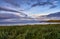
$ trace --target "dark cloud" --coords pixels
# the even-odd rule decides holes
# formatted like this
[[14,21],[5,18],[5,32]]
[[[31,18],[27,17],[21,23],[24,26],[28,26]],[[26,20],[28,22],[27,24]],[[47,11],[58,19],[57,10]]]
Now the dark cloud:
[[0,10],[7,11],[19,13],[21,13],[15,10],[9,9],[4,7],[0,7]]
[[12,5],[17,6],[15,7],[20,7],[20,3],[19,5],[17,1],[16,3],[15,0],[3,0],[6,2],[11,4]]
[[0,7],[0,11],[7,11],[12,12],[21,13],[19,14],[27,16],[25,13],[18,11],[10,9],[4,7]]
[[[54,2],[59,0],[3,0],[6,2],[16,7],[20,7],[25,4],[26,4],[30,7],[32,8],[36,6],[42,6],[47,5],[51,5],[50,9],[51,8],[55,8],[56,6]],[[30,8],[29,7],[29,9],[30,9]]]
[[49,8],[51,9],[56,7],[58,6],[54,5]]
[[18,16],[13,14],[5,13],[0,13],[0,20],[7,19],[17,18],[21,18]]
[[31,7],[39,6],[50,5],[52,6],[49,8],[55,8],[56,6],[54,2],[58,0],[48,0],[44,2],[38,0],[37,3],[33,4],[32,5]]
[[[52,5],[49,8],[51,9],[51,8],[54,8],[57,7],[57,5],[55,5],[55,1],[58,1],[58,0],[4,0],[6,3],[8,3],[16,7],[21,8],[22,6],[24,8],[26,7],[25,5],[27,5],[28,6],[27,9],[29,9],[35,7],[36,6]],[[25,9],[25,10],[27,10]],[[24,7],[23,6],[24,6]]]

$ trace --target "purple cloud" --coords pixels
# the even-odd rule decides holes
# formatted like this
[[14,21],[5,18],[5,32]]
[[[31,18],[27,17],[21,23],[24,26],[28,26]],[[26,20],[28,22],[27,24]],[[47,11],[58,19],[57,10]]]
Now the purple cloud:
[[5,2],[15,6],[17,7],[21,7],[20,6],[18,3],[19,2],[15,2],[15,0],[4,0]]
[[10,9],[4,7],[0,7],[0,10],[5,11],[13,12],[20,13],[22,15],[28,16],[24,13],[19,11],[18,11]]
[[49,8],[54,8],[58,5],[56,5],[57,1],[56,3],[57,0],[48,0],[44,2],[43,2],[39,0],[36,2],[38,3],[32,4],[31,8],[32,7],[39,6],[50,5],[52,6]]

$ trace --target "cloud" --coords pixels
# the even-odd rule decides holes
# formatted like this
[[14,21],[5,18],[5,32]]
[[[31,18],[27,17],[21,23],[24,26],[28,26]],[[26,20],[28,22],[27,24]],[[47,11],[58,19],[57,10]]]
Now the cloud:
[[6,2],[17,7],[20,7],[20,4],[17,4],[19,3],[14,0],[3,0]]
[[20,13],[21,15],[28,16],[26,14],[20,11],[18,11],[11,9],[3,7],[0,7],[0,10],[3,11],[7,11],[11,12]]
[[14,12],[21,13],[15,10],[9,9],[4,7],[0,7],[0,10],[7,11]]
[[[33,7],[36,7],[37,6],[51,5],[50,8],[54,8],[58,6],[56,4],[58,0],[4,0],[7,3],[11,4],[13,6],[20,8],[23,7],[24,8],[23,6],[25,6],[26,7],[25,5],[28,5],[27,9],[30,9],[29,7],[33,8]],[[24,10],[26,10],[25,8]],[[22,6],[22,5],[24,5]],[[25,5],[24,4],[25,4]]]
[[8,13],[0,13],[0,19],[15,19],[13,18],[17,19],[15,18],[20,18],[20,16],[14,14]]
[[33,4],[32,5],[31,7],[39,6],[50,5],[52,6],[49,8],[54,8],[58,5],[56,5],[58,1],[56,0],[48,0],[44,2],[45,1],[40,1],[38,0],[37,3]]
[[[42,0],[3,0],[6,2],[17,7],[21,7],[21,5],[28,4],[30,4],[28,5],[32,7],[31,8],[35,7],[36,6],[42,6],[47,5],[51,5],[50,9],[51,8],[55,8],[57,6],[55,5],[57,2],[57,0],[44,0],[46,1]],[[20,2],[20,3],[19,4],[19,2]],[[28,7],[27,6],[27,8],[28,8]],[[29,9],[30,9],[30,8],[29,7]]]

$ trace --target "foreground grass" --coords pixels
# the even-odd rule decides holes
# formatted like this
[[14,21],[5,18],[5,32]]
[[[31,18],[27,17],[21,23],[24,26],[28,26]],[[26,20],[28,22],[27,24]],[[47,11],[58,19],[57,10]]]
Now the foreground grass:
[[49,25],[31,25],[19,26],[0,26],[0,39],[60,39],[60,24],[51,24]]

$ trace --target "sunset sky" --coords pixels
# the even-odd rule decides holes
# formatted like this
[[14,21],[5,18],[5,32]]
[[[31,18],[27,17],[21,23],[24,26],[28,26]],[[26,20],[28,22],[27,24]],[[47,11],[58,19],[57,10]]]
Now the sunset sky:
[[[43,14],[44,15],[44,14],[50,14],[50,13],[60,12],[60,0],[0,0],[0,13],[15,13],[15,12],[11,12],[11,10],[16,10],[17,11],[25,13],[25,14],[31,15],[31,16],[35,14],[35,15],[39,15],[40,14],[40,15]],[[5,11],[4,10],[1,10],[1,8],[11,9],[10,11],[7,11],[7,10]],[[44,2],[47,2],[46,4],[43,4]],[[51,4],[49,4],[48,2],[51,2]],[[40,1],[40,4],[37,3]],[[34,4],[37,4],[34,6]],[[49,1],[47,2],[47,1]]]

